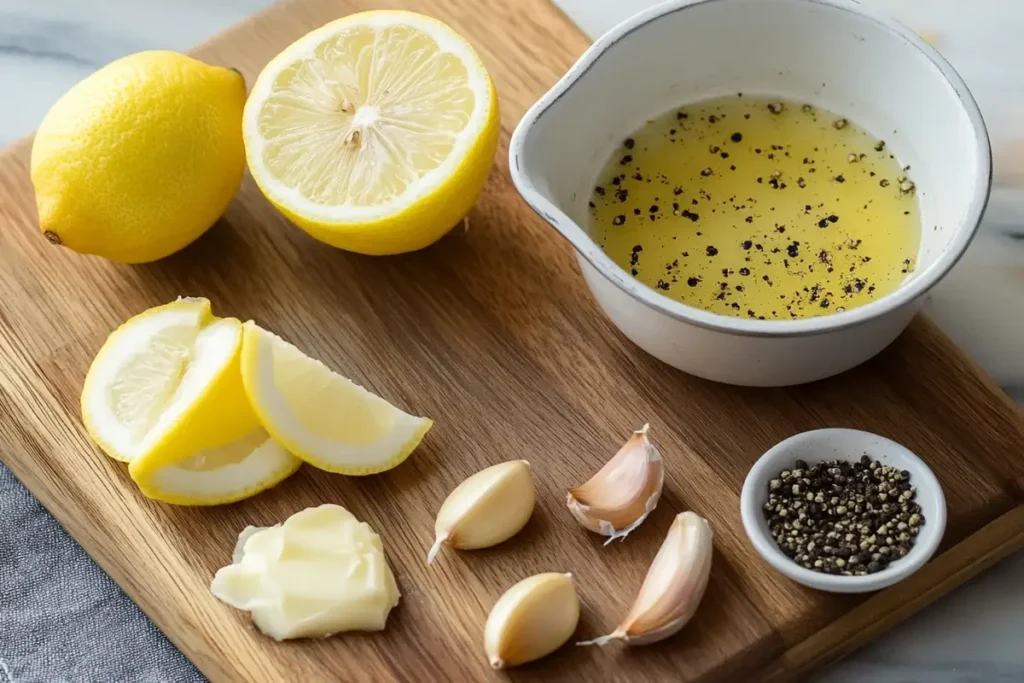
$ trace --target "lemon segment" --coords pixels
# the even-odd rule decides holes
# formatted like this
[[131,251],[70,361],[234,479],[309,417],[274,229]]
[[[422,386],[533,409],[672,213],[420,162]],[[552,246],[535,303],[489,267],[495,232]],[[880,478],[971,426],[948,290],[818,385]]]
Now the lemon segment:
[[255,429],[259,424],[246,399],[239,369],[242,329],[239,320],[215,318],[206,299],[183,299],[136,315],[112,333],[95,358],[86,377],[81,398],[82,419],[89,434],[107,455],[129,463],[143,457],[147,463],[177,461],[201,450],[230,442]]
[[254,179],[268,199],[290,219],[318,239],[341,248],[369,254],[393,254],[422,248],[436,241],[467,214],[486,181],[498,142],[499,120],[496,90],[488,73],[471,46],[447,25],[422,15],[400,11],[375,11],[351,15],[330,23],[301,38],[270,62],[260,75],[244,108],[243,131],[247,160]]
[[283,481],[298,469],[302,461],[290,454],[261,428],[256,428],[239,439],[218,447],[203,450],[175,463],[147,468],[135,466],[131,470],[133,478],[143,493],[148,497],[168,503],[183,505],[212,505],[230,503],[250,497]]
[[176,52],[148,51],[121,58],[95,72],[63,95],[48,112],[34,138],[31,157],[31,179],[35,190],[40,229],[51,243],[63,245],[75,251],[127,263],[150,262],[180,250],[203,234],[220,217],[240,186],[245,164],[241,119],[246,96],[244,78],[235,70],[211,66]]
[[407,414],[330,369],[322,363],[303,354],[300,350],[250,321],[244,324],[241,369],[245,389],[262,426],[293,454],[320,469],[350,475],[372,474],[393,468],[406,459],[433,424],[431,420]]

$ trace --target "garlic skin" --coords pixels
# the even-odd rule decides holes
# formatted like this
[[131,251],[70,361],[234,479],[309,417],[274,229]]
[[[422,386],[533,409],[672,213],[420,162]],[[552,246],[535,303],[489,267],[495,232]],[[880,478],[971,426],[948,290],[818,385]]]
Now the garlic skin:
[[496,602],[487,619],[484,635],[484,650],[492,668],[499,669],[521,665],[549,654],[567,642],[577,627],[579,616],[579,603],[572,575],[567,573],[543,573],[526,578],[509,588]]
[[568,491],[567,506],[570,512],[584,528],[609,537],[605,545],[618,538],[623,539],[641,524],[656,507],[663,487],[664,469],[660,454],[647,438],[649,425],[645,424],[642,429],[636,432],[606,465],[584,484]]
[[709,580],[713,551],[713,534],[707,521],[689,510],[677,515],[659,551],[651,565],[636,599],[627,616],[612,633],[577,645],[603,645],[613,640],[621,640],[632,646],[657,642],[675,634],[685,626],[695,613],[705,592]]
[[442,505],[435,522],[435,542],[427,555],[427,564],[431,563],[444,543],[458,549],[475,549],[493,546],[505,541],[520,531],[530,518],[535,504],[535,491],[528,461],[516,460],[495,465],[470,476],[453,490]]

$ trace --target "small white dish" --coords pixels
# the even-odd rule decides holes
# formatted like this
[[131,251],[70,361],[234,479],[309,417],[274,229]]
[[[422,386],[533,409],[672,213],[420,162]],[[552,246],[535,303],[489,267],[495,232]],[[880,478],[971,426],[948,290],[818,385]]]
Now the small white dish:
[[[741,512],[744,528],[756,550],[772,567],[798,583],[823,591],[839,593],[859,593],[879,590],[892,585],[913,574],[931,558],[940,544],[946,524],[946,503],[940,484],[931,470],[918,456],[894,441],[869,432],[850,429],[831,428],[800,433],[781,442],[761,456],[751,469],[744,483],[741,496]],[[796,460],[804,460],[810,465],[826,460],[856,460],[865,454],[883,464],[909,471],[911,484],[918,490],[914,501],[920,506],[925,522],[908,554],[880,572],[864,576],[846,576],[825,574],[801,567],[782,552],[771,536],[762,508],[767,499],[770,480],[783,470],[792,468]]]
[[[951,270],[971,242],[986,205],[991,183],[991,155],[984,121],[966,85],[936,50],[907,28],[854,0],[669,0],[633,16],[598,39],[562,79],[525,114],[511,138],[510,161],[512,179],[523,198],[575,248],[583,276],[601,308],[628,339],[671,366],[711,380],[740,385],[779,386],[813,381],[844,371],[875,355],[899,335],[921,306],[928,291]],[[807,102],[842,114],[883,140],[902,164],[911,167],[923,218],[917,269],[894,292],[862,306],[825,316],[796,320],[755,320],[716,314],[675,301],[640,282],[614,262],[589,234],[588,201],[601,168],[621,141],[651,117],[691,103],[735,92]]]

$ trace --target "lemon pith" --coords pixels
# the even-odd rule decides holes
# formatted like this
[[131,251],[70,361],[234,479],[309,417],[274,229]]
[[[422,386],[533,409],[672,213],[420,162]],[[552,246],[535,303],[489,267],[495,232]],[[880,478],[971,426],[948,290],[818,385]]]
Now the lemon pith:
[[245,109],[243,128],[248,165],[257,185],[278,209],[317,239],[338,247],[370,254],[391,254],[419,249],[436,241],[468,213],[486,180],[496,150],[499,128],[497,94],[489,75],[471,46],[442,22],[407,11],[377,11],[351,15],[328,24],[298,40],[269,63],[258,78]]
[[372,474],[393,468],[406,459],[433,424],[429,419],[409,415],[336,373],[287,342],[249,321],[244,326],[241,363],[243,381],[252,406],[264,428],[293,454],[320,469],[350,475]]
[[245,99],[245,82],[237,71],[208,65],[176,52],[154,51],[134,54],[112,62],[73,87],[52,106],[36,133],[31,154],[31,177],[35,189],[40,229],[50,241],[80,252],[128,263],[151,262],[179,250],[198,238],[221,216],[240,185],[245,164],[241,120]]

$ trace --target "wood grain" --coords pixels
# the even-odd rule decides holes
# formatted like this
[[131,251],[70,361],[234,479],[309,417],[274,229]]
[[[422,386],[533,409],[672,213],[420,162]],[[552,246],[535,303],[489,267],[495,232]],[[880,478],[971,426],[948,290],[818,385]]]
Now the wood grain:
[[[507,173],[507,137],[522,113],[575,59],[587,42],[546,0],[297,0],[271,9],[196,50],[202,59],[239,68],[250,83],[268,59],[301,34],[347,12],[384,6],[416,9],[444,19],[475,43],[501,92],[503,144],[485,192],[463,229],[423,252],[383,260],[344,253],[315,242],[274,212],[249,179],[220,223],[192,247],[157,264],[129,268],[55,248],[39,236],[27,168],[29,142],[19,143],[0,157],[0,455],[24,483],[207,676],[216,681],[420,680],[727,681],[758,674],[784,679],[847,652],[1024,543],[1024,428],[1013,405],[935,327],[920,319],[880,357],[837,378],[794,389],[743,389],[714,384],[672,370],[633,347],[599,314],[576,269],[570,249],[518,198]],[[78,419],[78,395],[87,366],[108,332],[132,314],[184,294],[208,296],[218,312],[256,320],[395,403],[436,420],[437,426],[409,461],[389,473],[356,480],[304,468],[280,487],[248,501],[215,509],[178,508],[148,501],[136,492],[122,466],[103,457],[89,442]],[[927,459],[946,489],[950,520],[941,555],[912,579],[875,596],[833,596],[801,588],[775,573],[756,557],[739,524],[738,496],[745,473],[758,454],[797,431],[827,426],[857,427],[895,438]],[[302,508],[328,501],[342,503],[380,532],[404,595],[383,633],[277,645],[255,632],[245,616],[213,600],[206,587],[216,569],[229,561],[236,534],[247,524],[272,524]],[[511,584],[534,571],[571,570],[578,579],[583,606],[580,639],[609,631],[626,611],[674,514],[691,508],[709,519],[717,535],[714,578],[696,620],[678,636],[649,648],[565,648],[545,660],[508,674],[491,673],[482,654],[482,627],[491,604]],[[431,568],[423,560],[432,540],[432,517],[453,485],[484,466],[512,458],[530,459],[538,487],[538,510],[524,532],[498,548],[470,553],[445,552]],[[657,511],[627,541],[602,548],[600,538],[582,531],[564,510],[564,490],[587,479],[645,421],[666,459],[667,487]]]

